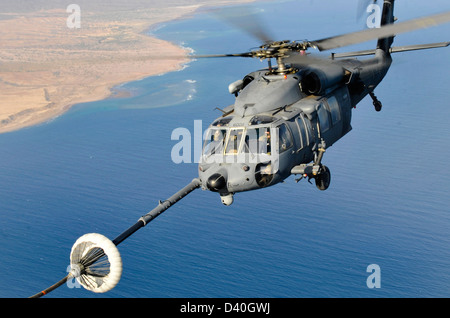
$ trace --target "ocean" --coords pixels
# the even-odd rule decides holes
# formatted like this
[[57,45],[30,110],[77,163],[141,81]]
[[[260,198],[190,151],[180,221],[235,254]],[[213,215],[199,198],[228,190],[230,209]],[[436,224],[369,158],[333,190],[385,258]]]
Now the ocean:
[[[217,194],[198,189],[118,246],[124,266],[122,277],[116,288],[105,294],[96,294],[83,289],[63,286],[46,296],[50,298],[174,298],[304,298],[383,298],[450,297],[450,172],[446,165],[450,158],[450,109],[449,76],[449,48],[397,54],[388,75],[375,92],[384,105],[380,114],[374,111],[370,98],[364,99],[353,112],[352,131],[326,151],[323,161],[332,171],[331,187],[323,193],[303,180],[297,184],[292,176],[282,184],[256,191],[236,194],[233,206],[223,206]],[[201,120],[204,130],[220,113],[217,109],[233,103],[234,97],[228,93],[228,84],[265,65],[256,59],[196,59],[179,71],[120,85],[117,90],[127,92],[129,96],[76,105],[63,115],[49,122],[0,136],[0,298],[21,298],[31,296],[66,276],[70,250],[77,238],[86,233],[97,232],[113,239],[163,200],[197,177],[197,163],[173,163],[170,150],[179,141],[170,139],[174,129],[182,127],[194,132],[194,120]],[[266,2],[253,4],[268,27],[278,39],[316,39],[365,28],[365,19],[357,19],[355,2],[305,1]],[[186,18],[160,25],[150,31],[153,35],[193,49],[197,54],[240,53],[260,44],[241,30],[229,27],[206,10]],[[396,2],[396,16],[402,20],[449,10],[448,0],[433,1],[433,5],[416,0]],[[403,45],[447,41],[448,25],[396,36],[394,45]],[[379,288],[368,288],[373,263],[378,266]],[[341,50],[348,51],[376,47],[373,41]]]

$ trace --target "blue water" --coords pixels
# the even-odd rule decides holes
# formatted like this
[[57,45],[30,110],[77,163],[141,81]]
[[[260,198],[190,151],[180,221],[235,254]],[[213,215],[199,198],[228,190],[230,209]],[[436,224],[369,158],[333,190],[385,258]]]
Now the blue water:
[[[123,276],[117,287],[109,293],[98,295],[82,289],[59,288],[47,297],[448,297],[450,293],[450,172],[447,166],[450,156],[449,49],[439,49],[395,55],[390,73],[375,92],[384,104],[383,112],[375,113],[370,99],[365,99],[353,113],[353,131],[326,152],[324,162],[332,171],[332,186],[323,193],[304,181],[296,184],[293,177],[274,187],[236,195],[233,206],[223,207],[217,194],[197,190],[118,246],[125,266]],[[239,59],[206,59],[192,62],[183,70],[123,85],[118,89],[130,91],[131,96],[78,105],[62,116],[48,123],[14,132],[0,135],[0,297],[27,297],[49,286],[65,276],[71,247],[78,237],[86,233],[97,232],[113,239],[156,205],[197,176],[197,164],[174,164],[171,159],[171,150],[177,141],[170,140],[172,131],[180,126],[193,131],[194,120],[203,120],[203,129],[220,114],[214,107],[224,107],[234,102],[227,90],[228,84],[249,72],[266,65],[255,60]],[[355,20],[355,11],[351,5],[340,8],[335,0],[255,4],[275,36],[285,39],[314,39],[361,29],[365,21]],[[163,25],[154,32],[157,36],[192,48],[199,54],[241,52],[258,45],[257,41],[216,21],[206,12]],[[403,20],[450,9],[447,0],[434,1],[433,6],[414,0],[397,2],[396,15]],[[436,28],[397,36],[395,45],[446,41],[450,24]],[[369,264],[378,264],[381,270],[381,288],[369,289],[366,284]],[[371,48],[376,44],[369,42],[355,48]]]

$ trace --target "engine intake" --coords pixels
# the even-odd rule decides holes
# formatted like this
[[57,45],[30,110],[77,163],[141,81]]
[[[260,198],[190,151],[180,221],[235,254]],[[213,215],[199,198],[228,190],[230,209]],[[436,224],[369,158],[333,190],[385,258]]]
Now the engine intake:
[[302,88],[305,93],[310,94],[319,95],[324,93],[327,89],[332,87],[338,84],[343,81],[345,76],[345,72],[343,68],[335,65],[331,65],[325,67],[317,68],[313,68],[309,70],[303,78],[301,82]]

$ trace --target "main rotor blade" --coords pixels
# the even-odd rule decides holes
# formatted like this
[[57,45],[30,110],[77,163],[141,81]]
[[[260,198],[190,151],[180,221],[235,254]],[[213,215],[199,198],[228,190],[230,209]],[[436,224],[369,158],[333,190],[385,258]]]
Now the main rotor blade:
[[247,52],[245,53],[227,54],[219,54],[201,55],[188,55],[185,57],[194,59],[199,58],[209,58],[228,57],[253,57],[253,55],[251,52]]
[[189,59],[208,58],[232,57],[253,57],[253,55],[250,51],[245,53],[227,54],[221,54],[199,55],[148,55],[140,56],[136,59],[141,60],[185,60]]
[[245,6],[240,6],[238,7],[233,7],[218,9],[212,11],[219,19],[235,27],[244,31],[250,35],[254,37],[263,43],[269,43],[273,42],[273,38],[269,34],[269,33],[264,26],[259,17],[251,7]]
[[310,42],[312,46],[317,48],[321,51],[333,49],[360,43],[375,39],[389,37],[398,34],[411,31],[430,27],[445,23],[450,22],[450,11],[447,12],[425,17],[399,23],[386,25],[375,29],[370,29],[327,38]]

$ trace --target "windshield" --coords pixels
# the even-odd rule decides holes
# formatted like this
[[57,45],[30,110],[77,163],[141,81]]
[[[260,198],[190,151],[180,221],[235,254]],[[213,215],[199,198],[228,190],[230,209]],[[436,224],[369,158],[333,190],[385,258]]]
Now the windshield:
[[244,131],[244,129],[231,129],[229,133],[229,135],[227,145],[225,150],[225,154],[237,154],[239,150],[239,148],[242,138]]
[[264,127],[262,128],[258,128],[248,129],[246,135],[245,140],[245,144],[243,150],[245,153],[260,154],[269,154],[270,156],[271,150],[271,142],[270,127]]
[[203,151],[203,155],[207,157],[214,155],[235,155],[240,153],[263,154],[271,155],[271,136],[270,127],[251,128],[247,129],[241,128],[221,128],[211,127],[207,132]]
[[224,146],[227,130],[228,129],[220,129],[210,128],[212,129],[208,130],[207,134],[203,151],[203,154],[206,156],[215,155],[213,154],[218,154],[222,155],[223,154]]

